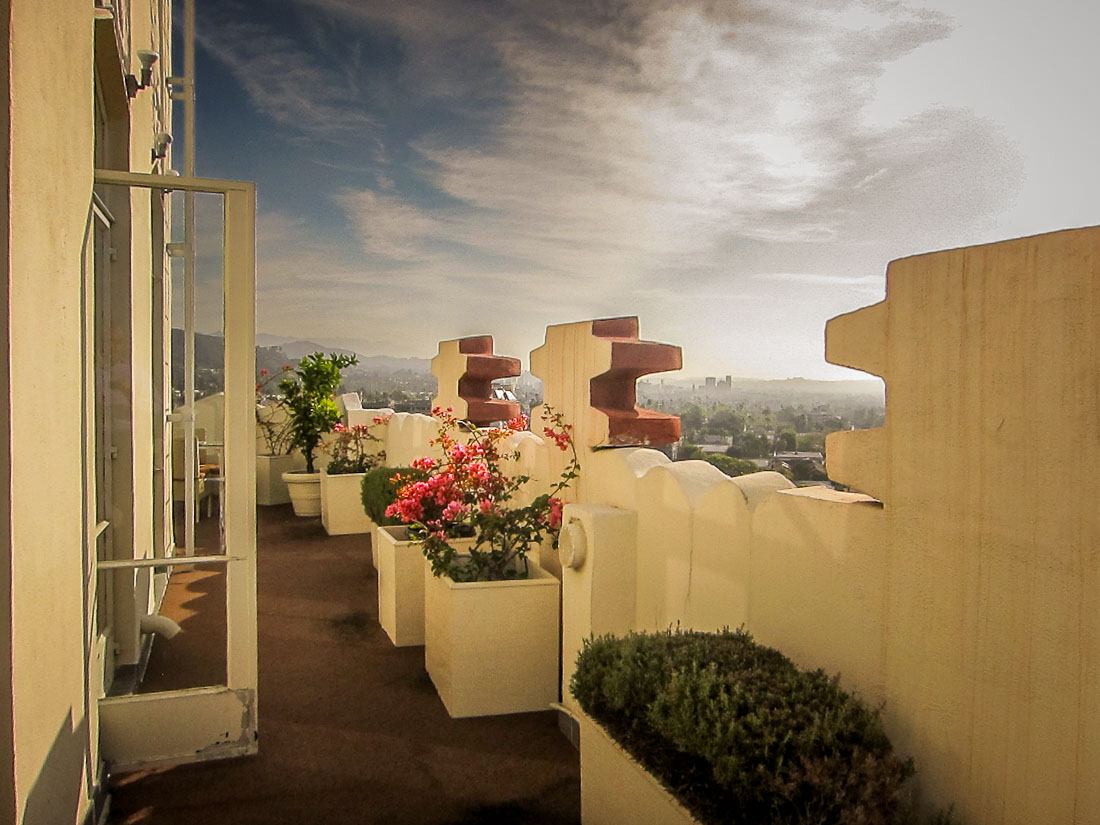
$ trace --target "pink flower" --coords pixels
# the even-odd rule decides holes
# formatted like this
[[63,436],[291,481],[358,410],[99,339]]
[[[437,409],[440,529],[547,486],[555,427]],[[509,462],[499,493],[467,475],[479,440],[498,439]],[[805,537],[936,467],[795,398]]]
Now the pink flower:
[[469,511],[469,507],[456,500],[452,500],[444,509],[443,513],[443,517],[451,521],[457,521],[464,517]]
[[562,524],[564,502],[557,497],[553,497],[549,500],[550,506],[549,526],[554,529],[559,529]]

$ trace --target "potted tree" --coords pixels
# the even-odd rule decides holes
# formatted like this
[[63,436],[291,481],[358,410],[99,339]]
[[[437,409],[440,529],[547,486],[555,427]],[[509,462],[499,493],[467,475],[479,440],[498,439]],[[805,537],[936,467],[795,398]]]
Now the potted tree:
[[326,447],[333,457],[321,473],[321,514],[323,527],[328,535],[338,535],[370,532],[376,527],[361,505],[361,486],[367,472],[385,461],[385,451],[377,448],[380,438],[373,431],[373,427],[387,424],[388,416],[375,416],[372,424],[359,424],[348,426],[339,423],[335,425],[336,438]]
[[[545,437],[573,455],[555,484],[523,506],[516,503],[526,497],[528,476],[508,474],[505,463],[519,459],[518,451],[510,449],[512,436],[528,428],[525,415],[511,421],[504,427],[481,429],[455,418],[451,411],[433,410],[441,425],[435,444],[442,449],[442,459],[420,458],[412,466],[428,474],[426,479],[407,483],[387,511],[409,524],[409,537],[419,542],[430,567],[425,571],[424,608],[425,666],[451,717],[463,717],[543,710],[558,698],[560,582],[528,556],[546,540],[555,540],[561,521],[561,494],[580,473],[570,429],[559,413],[546,409]],[[468,546],[459,546],[452,537],[470,535]]]
[[314,466],[315,453],[319,446],[323,435],[333,430],[340,418],[338,408],[332,397],[341,384],[341,370],[357,363],[357,357],[341,354],[324,355],[318,351],[302,358],[296,368],[285,374],[279,384],[283,407],[288,411],[293,446],[300,450],[305,458],[305,469],[284,473],[282,477],[288,483],[295,514],[299,516],[317,516],[321,515],[320,476]]

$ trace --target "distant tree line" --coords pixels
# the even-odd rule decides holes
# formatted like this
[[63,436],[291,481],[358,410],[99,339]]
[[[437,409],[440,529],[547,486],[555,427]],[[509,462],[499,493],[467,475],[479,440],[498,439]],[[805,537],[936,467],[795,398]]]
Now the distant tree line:
[[[778,453],[808,452],[825,454],[825,438],[831,432],[855,428],[862,429],[881,425],[885,414],[881,408],[859,407],[838,411],[827,404],[818,404],[809,409],[803,406],[784,405],[777,410],[767,406],[751,408],[744,404],[715,406],[705,409],[696,403],[687,403],[679,410],[683,439],[677,456],[678,460],[706,460],[728,475],[735,476],[757,471],[760,467],[750,459],[766,459]],[[793,461],[784,471],[796,481],[823,480],[827,477],[810,459]],[[704,451],[698,444],[726,445],[724,452]]]

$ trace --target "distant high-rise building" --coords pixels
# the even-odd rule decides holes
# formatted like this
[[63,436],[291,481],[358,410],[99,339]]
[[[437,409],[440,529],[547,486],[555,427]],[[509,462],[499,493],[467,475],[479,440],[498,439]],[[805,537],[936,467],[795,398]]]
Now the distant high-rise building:
[[706,377],[705,381],[707,389],[713,389],[716,385],[716,378],[712,376],[713,377]]

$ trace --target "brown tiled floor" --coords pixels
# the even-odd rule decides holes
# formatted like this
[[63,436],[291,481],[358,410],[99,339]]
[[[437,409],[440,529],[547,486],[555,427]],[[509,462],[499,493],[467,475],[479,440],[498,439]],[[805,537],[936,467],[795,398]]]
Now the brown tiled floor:
[[366,536],[326,537],[318,519],[296,519],[287,507],[261,508],[259,532],[259,691],[260,754],[249,758],[142,772],[112,778],[111,824],[195,825],[300,823],[307,825],[382,823],[389,825],[504,823],[550,824],[579,823],[579,774],[577,753],[559,731],[553,712],[461,720],[450,720],[423,669],[423,648],[394,649],[377,623],[375,579]]

